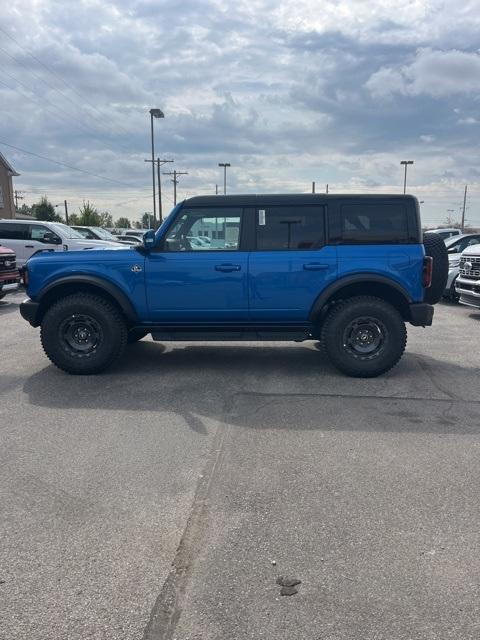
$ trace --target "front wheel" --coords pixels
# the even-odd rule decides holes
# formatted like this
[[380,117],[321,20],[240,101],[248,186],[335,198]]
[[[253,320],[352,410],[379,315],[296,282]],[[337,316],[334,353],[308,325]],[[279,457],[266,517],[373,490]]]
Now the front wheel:
[[367,296],[359,296],[337,303],[332,309],[325,320],[322,331],[322,339],[323,347],[332,363],[342,372],[353,377],[375,377],[389,370],[398,363],[406,347],[407,335],[405,324],[399,312],[390,304],[378,298]]
[[112,304],[100,296],[87,293],[77,293],[63,298],[50,307],[45,314],[41,324],[41,342],[47,357],[59,368],[71,374],[96,374],[110,366],[124,351],[127,340],[127,328],[121,312]]

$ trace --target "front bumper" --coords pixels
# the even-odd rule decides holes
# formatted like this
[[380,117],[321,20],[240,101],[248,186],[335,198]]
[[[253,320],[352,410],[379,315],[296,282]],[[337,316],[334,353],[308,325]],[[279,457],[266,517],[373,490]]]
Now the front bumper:
[[452,288],[453,284],[459,273],[459,268],[458,266],[456,267],[451,267],[449,270],[445,287],[445,294],[449,294],[448,295],[452,293]]
[[480,280],[469,279],[459,276],[456,281],[456,291],[460,298],[460,303],[478,308],[480,308]]
[[38,327],[40,323],[38,320],[39,303],[33,301],[27,298],[20,305],[20,313],[22,317],[26,320],[34,327]]
[[414,326],[431,326],[433,321],[434,309],[433,305],[425,303],[415,303],[409,305],[410,315],[410,323]]
[[17,290],[21,282],[20,275],[19,271],[13,271],[11,272],[2,272],[0,275],[0,293],[12,292]]

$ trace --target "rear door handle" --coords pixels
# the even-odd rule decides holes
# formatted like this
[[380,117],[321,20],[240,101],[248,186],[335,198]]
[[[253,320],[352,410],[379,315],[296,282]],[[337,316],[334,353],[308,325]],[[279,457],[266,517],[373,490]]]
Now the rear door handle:
[[221,264],[219,265],[215,265],[215,270],[223,272],[227,272],[240,271],[241,269],[241,265],[227,264]]
[[306,270],[316,271],[319,270],[324,270],[329,268],[329,264],[315,263],[307,263],[303,265],[303,269]]
[[32,245],[25,245],[25,248],[34,248],[34,246]]

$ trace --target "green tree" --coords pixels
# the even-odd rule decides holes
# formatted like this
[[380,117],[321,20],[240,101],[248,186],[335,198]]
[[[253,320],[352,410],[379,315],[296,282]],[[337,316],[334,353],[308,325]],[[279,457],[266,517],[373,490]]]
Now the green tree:
[[73,225],[74,226],[80,225],[79,216],[78,214],[74,213],[70,214],[69,215],[69,225]]
[[96,208],[91,205],[89,201],[85,202],[84,200],[82,207],[79,208],[79,225],[90,226],[101,226],[101,218]]
[[116,221],[115,226],[117,228],[131,228],[131,224],[129,219],[126,217],[121,217]]
[[148,229],[153,228],[153,215],[149,213],[145,212],[142,217],[142,227]]
[[106,211],[99,213],[100,217],[100,226],[106,228],[112,228],[114,227],[113,218],[111,214],[107,211]]
[[42,221],[46,221],[61,222],[62,218],[56,213],[55,208],[52,203],[49,202],[46,196],[42,196],[39,203],[34,204],[32,207],[32,213],[36,219]]

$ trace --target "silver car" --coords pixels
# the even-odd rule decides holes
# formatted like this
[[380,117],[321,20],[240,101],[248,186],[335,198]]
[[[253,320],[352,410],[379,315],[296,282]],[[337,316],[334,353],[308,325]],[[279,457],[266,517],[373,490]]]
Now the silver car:
[[467,247],[478,244],[480,243],[480,233],[474,234],[464,234],[450,237],[445,240],[445,243],[448,251],[449,269],[447,281],[444,294],[444,297],[458,303],[459,297],[455,289],[455,282],[459,274],[460,257],[462,253]]

